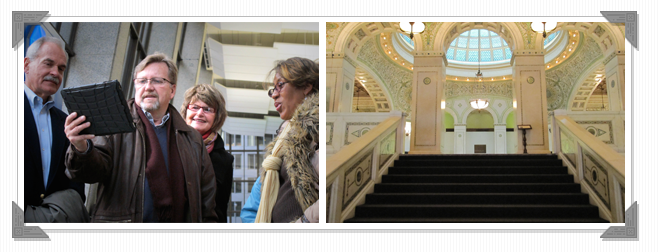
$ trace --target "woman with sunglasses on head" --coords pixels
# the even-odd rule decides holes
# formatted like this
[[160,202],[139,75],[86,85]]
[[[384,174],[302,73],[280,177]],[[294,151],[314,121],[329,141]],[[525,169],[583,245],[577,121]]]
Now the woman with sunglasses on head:
[[203,84],[194,86],[187,90],[184,96],[184,101],[180,109],[181,116],[185,119],[186,123],[196,130],[201,134],[214,169],[216,180],[216,205],[215,210],[218,216],[219,222],[227,222],[227,206],[229,201],[232,183],[233,173],[233,161],[234,157],[225,150],[223,140],[218,132],[224,123],[227,116],[227,112],[225,108],[225,101],[221,93],[215,88],[207,84]]
[[318,173],[319,113],[319,76],[318,63],[308,59],[295,57],[282,61],[278,61],[270,73],[274,73],[273,88],[269,90],[268,94],[274,101],[275,107],[284,121],[279,130],[276,138],[266,147],[266,157],[262,164],[262,169],[260,177],[262,183],[261,196],[255,222],[318,222],[319,177]]

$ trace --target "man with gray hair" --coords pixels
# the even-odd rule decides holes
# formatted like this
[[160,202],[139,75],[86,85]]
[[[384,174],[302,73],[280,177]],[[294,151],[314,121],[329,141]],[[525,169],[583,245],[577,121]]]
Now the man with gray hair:
[[24,86],[24,196],[25,222],[87,222],[89,218],[83,204],[85,199],[84,184],[72,182],[65,174],[64,158],[69,142],[64,133],[65,113],[55,107],[52,95],[56,93],[62,83],[64,71],[67,66],[68,56],[65,51],[63,42],[53,37],[42,37],[36,41],[28,48],[24,62],[25,81]]
[[163,54],[157,53],[148,56],[136,66],[134,73],[135,98],[127,102],[136,127],[136,131],[105,136],[79,135],[82,130],[90,126],[90,122],[84,122],[85,117],[73,113],[66,118],[65,132],[71,143],[66,158],[67,174],[72,180],[89,183],[99,183],[96,205],[91,210],[92,222],[217,222],[218,218],[214,210],[216,187],[214,171],[200,133],[188,126],[173,106],[169,104],[175,95],[178,70],[174,62]]

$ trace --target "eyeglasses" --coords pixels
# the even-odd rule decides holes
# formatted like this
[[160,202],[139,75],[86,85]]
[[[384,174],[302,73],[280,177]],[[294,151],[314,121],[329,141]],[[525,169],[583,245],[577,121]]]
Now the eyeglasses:
[[215,113],[215,109],[214,109],[210,107],[201,107],[193,104],[189,104],[187,107],[187,109],[192,111],[194,112],[198,112],[201,108],[203,112],[207,114],[211,114]]
[[272,97],[275,91],[277,91],[279,95],[284,85],[288,83],[289,82],[278,82],[273,89],[268,90],[268,96],[271,97]]
[[145,85],[150,82],[153,86],[161,86],[165,84],[166,82],[170,83],[172,82],[164,78],[155,77],[157,78],[145,79],[147,78],[138,78],[134,79],[134,82],[135,86],[140,87],[144,86]]

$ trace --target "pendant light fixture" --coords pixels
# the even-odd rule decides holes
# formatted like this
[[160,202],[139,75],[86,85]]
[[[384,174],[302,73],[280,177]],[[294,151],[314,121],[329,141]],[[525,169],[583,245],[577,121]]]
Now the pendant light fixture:
[[[478,70],[476,74],[474,75],[476,76],[475,81],[476,86],[483,81],[483,75],[481,71],[480,70],[480,61],[481,55],[480,51],[481,45],[481,32],[482,31],[478,30],[479,34],[478,45],[478,56],[477,54],[478,62]],[[478,98],[470,101],[470,106],[475,109],[479,110],[484,109],[489,105],[489,103],[487,99]]]
[[531,29],[535,32],[544,34],[543,35],[544,40],[547,36],[547,33],[553,31],[557,26],[557,22],[532,22],[531,25]]
[[401,22],[400,21],[399,26],[404,33],[408,33],[410,37],[411,41],[413,38],[413,34],[418,34],[424,31],[425,29],[425,24],[422,22]]

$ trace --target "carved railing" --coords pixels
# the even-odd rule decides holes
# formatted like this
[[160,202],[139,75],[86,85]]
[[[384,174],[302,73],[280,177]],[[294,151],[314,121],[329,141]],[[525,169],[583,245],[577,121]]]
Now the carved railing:
[[570,173],[574,175],[574,181],[580,184],[582,192],[589,194],[591,204],[598,206],[600,217],[614,223],[620,223],[625,222],[624,216],[625,194],[625,156],[617,152],[568,116],[564,110],[555,110],[552,119],[552,135],[554,144],[552,149],[563,161]]
[[355,113],[326,113],[326,154],[328,157],[337,152],[346,145],[348,145],[378,125],[386,119],[393,116],[400,116],[402,112],[398,111],[393,111],[389,112],[377,112]]
[[388,169],[404,150],[405,118],[405,113],[398,112],[398,115],[390,112],[390,116],[337,152],[327,158],[326,165],[326,222],[331,223],[338,223],[354,216],[355,206],[364,203],[366,195],[373,191],[374,185],[380,181],[383,174],[387,173]]

